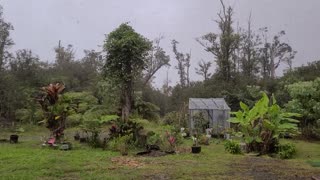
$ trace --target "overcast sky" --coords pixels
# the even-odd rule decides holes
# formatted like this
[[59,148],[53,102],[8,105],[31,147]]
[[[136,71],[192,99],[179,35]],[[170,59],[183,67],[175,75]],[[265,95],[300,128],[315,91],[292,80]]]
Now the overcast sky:
[[[194,68],[199,60],[213,61],[214,57],[203,49],[194,39],[209,32],[217,32],[217,25],[213,20],[217,19],[217,14],[220,9],[220,0],[0,0],[0,4],[4,7],[4,15],[6,20],[12,23],[15,29],[11,34],[15,44],[11,51],[25,48],[33,50],[42,60],[52,62],[55,56],[53,49],[61,39],[63,45],[72,44],[75,48],[77,58],[82,58],[84,49],[92,49],[101,50],[99,46],[103,44],[104,36],[113,30],[123,22],[129,22],[139,33],[152,40],[162,34],[165,38],[161,44],[171,57],[171,67],[169,71],[169,77],[174,84],[178,79],[178,75],[174,67],[176,63],[172,54],[170,40],[175,39],[180,42],[178,47],[182,52],[192,52],[192,59],[191,80],[198,80],[202,78],[195,74]],[[271,35],[283,30],[287,33],[284,39],[298,52],[294,61],[294,67],[320,58],[320,19],[320,0],[229,0],[225,2],[233,7],[235,12],[235,23],[245,28],[250,12],[252,12],[253,28],[268,27]],[[157,75],[155,82],[156,87],[161,87],[166,75],[166,69],[162,69]],[[281,74],[284,66],[276,73]]]

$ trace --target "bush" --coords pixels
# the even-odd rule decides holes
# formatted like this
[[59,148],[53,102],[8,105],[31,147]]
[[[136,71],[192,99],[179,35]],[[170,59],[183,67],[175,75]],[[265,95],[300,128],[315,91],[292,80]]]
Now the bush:
[[241,148],[239,143],[232,140],[227,140],[224,145],[226,151],[227,151],[232,154],[241,154]]
[[163,124],[167,125],[171,125],[176,127],[178,128],[182,127],[186,127],[188,122],[188,118],[187,118],[186,114],[177,112],[175,111],[168,113],[164,116],[163,120]]
[[117,150],[120,151],[121,154],[123,155],[127,155],[128,153],[128,151],[132,143],[132,139],[133,139],[132,135],[125,135],[123,136],[118,139]]
[[155,133],[152,135],[147,137],[147,144],[152,145],[159,145],[159,147],[162,143],[162,140],[160,135]]
[[209,145],[210,138],[205,135],[201,135],[199,139],[199,144],[202,145]]
[[296,148],[293,144],[289,143],[281,145],[278,146],[278,153],[281,159],[289,159],[293,158],[296,153]]

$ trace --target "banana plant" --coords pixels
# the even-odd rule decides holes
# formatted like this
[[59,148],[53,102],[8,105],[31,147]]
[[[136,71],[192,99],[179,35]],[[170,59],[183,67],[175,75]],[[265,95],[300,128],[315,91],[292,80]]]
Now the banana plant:
[[274,147],[278,142],[279,137],[285,133],[298,134],[298,128],[297,123],[300,122],[292,117],[300,117],[300,114],[286,112],[281,109],[279,105],[277,105],[274,97],[272,97],[272,102],[270,102],[268,96],[264,93],[261,99],[255,103],[255,105],[250,109],[247,105],[242,102],[240,104],[241,110],[230,113],[236,116],[232,118],[228,121],[238,125],[239,130],[236,134],[242,137],[247,145],[249,151],[259,151],[264,154],[273,151]]

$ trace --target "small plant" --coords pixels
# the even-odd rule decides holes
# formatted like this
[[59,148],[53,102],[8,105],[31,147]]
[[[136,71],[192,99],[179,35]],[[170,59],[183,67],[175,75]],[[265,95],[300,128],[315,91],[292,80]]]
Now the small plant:
[[296,153],[296,148],[293,144],[289,143],[281,145],[278,146],[278,153],[281,159],[289,159],[293,158]]
[[176,143],[176,139],[172,134],[167,131],[165,137],[167,141],[169,144],[169,150],[170,152],[174,152],[175,151]]
[[193,145],[195,147],[199,146],[198,139],[197,137],[193,136],[192,135]]
[[210,138],[205,135],[201,135],[199,139],[199,144],[202,145],[209,145]]
[[195,153],[196,154],[201,152],[201,146],[198,145],[198,138],[194,136],[192,136],[193,142],[193,146],[191,147],[192,153]]
[[224,145],[226,151],[227,151],[232,154],[241,154],[241,148],[239,143],[232,140],[227,140]]

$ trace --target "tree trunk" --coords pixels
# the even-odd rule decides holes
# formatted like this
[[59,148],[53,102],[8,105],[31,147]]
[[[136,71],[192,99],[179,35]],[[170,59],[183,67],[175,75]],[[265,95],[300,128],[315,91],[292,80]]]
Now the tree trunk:
[[121,119],[124,121],[122,122],[126,122],[128,121],[131,110],[132,104],[132,83],[130,80],[128,83],[127,81],[125,88],[123,89],[122,100],[121,117]]

